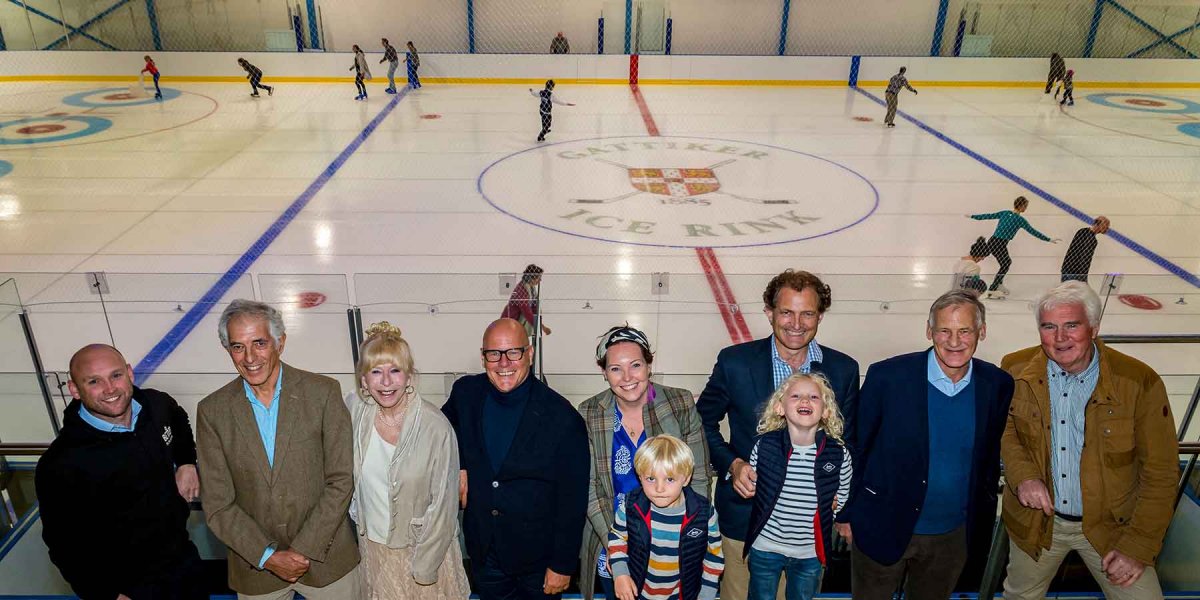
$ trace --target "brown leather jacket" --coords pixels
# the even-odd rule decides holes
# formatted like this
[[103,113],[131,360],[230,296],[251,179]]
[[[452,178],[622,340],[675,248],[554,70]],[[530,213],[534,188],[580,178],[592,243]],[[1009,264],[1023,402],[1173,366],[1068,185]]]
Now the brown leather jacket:
[[[1179,475],[1176,429],[1164,385],[1158,374],[1142,362],[1096,342],[1100,357],[1099,381],[1085,410],[1085,435],[1080,474],[1083,500],[1083,533],[1102,557],[1114,549],[1151,566],[1155,563],[1172,516]],[[1003,494],[1003,518],[1012,542],[1035,559],[1051,546],[1053,520],[1041,511],[1023,507],[1016,496],[1017,485],[1032,478],[1046,482],[1051,494],[1051,416],[1047,374],[1048,359],[1039,345],[1006,355],[1001,366],[1015,378],[1015,390],[1001,447],[1007,482]]]

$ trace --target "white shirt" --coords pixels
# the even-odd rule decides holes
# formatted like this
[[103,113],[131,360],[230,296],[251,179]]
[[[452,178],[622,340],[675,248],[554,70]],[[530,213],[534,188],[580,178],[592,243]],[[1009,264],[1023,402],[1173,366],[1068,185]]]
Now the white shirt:
[[386,544],[389,537],[391,522],[390,484],[389,475],[391,460],[395,452],[395,446],[386,442],[372,426],[372,435],[365,454],[362,469],[362,509],[365,515],[368,539],[380,544]]

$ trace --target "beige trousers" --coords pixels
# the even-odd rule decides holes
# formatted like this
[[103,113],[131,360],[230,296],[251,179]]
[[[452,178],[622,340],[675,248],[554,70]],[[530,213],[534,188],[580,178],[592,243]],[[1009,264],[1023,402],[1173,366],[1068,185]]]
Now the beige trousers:
[[[722,542],[722,552],[724,559],[724,570],[720,582],[719,598],[727,600],[744,600],[748,597],[749,569],[744,555],[745,541],[723,537]],[[786,573],[781,573],[777,594],[777,600],[785,600]]]
[[1102,568],[1102,558],[1082,533],[1082,523],[1069,521],[1055,517],[1053,524],[1053,536],[1051,548],[1042,552],[1039,559],[1035,560],[1010,541],[1010,553],[1007,576],[1004,582],[1004,599],[1009,600],[1043,600],[1050,584],[1067,554],[1073,550],[1078,553],[1097,582],[1108,600],[1138,600],[1163,599],[1163,594],[1155,569],[1148,565],[1141,577],[1128,588],[1117,587],[1110,583]]
[[337,581],[323,587],[314,587],[298,583],[292,584],[278,591],[260,595],[254,595],[238,594],[238,600],[292,600],[298,591],[308,600],[362,600],[364,596],[360,578],[359,567],[357,566]]

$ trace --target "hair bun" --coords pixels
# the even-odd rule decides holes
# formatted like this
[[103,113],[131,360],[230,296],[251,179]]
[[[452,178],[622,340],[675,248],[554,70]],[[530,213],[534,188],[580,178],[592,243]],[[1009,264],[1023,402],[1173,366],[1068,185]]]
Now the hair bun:
[[398,337],[402,335],[401,330],[387,321],[380,321],[369,326],[365,332],[365,339],[369,339],[381,335],[394,335]]

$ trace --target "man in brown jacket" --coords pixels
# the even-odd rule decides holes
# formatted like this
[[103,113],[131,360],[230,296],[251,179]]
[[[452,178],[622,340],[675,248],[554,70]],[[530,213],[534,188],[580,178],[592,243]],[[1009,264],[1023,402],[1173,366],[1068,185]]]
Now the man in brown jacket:
[[199,402],[197,426],[202,501],[210,530],[228,546],[229,583],[241,599],[291,599],[297,590],[310,600],[359,599],[358,552],[347,514],[353,490],[351,419],[335,380],[288,366],[279,359],[287,338],[280,313],[264,303],[235,299],[219,319],[219,336],[240,376]]
[[1086,284],[1072,280],[1048,291],[1038,302],[1036,313],[1042,345],[1006,355],[1001,366],[1015,378],[1015,389],[1001,450],[1007,478],[1003,494],[1003,516],[1010,538],[1010,559],[1004,590],[1006,599],[1042,599],[1063,558],[1072,550],[1077,551],[1109,599],[1162,598],[1162,593],[1154,565],[1172,516],[1178,475],[1178,450],[1174,421],[1162,379],[1144,363],[1107,347],[1097,340],[1101,300]]

